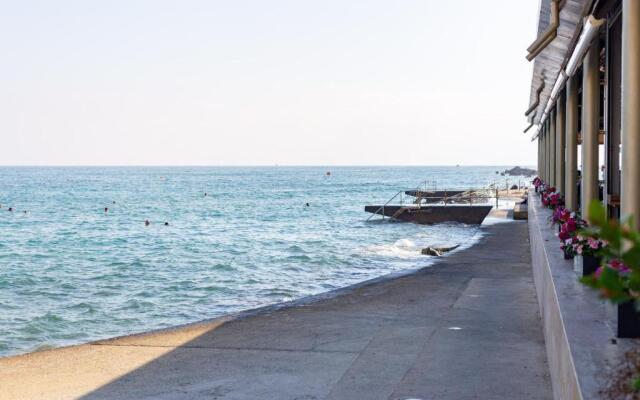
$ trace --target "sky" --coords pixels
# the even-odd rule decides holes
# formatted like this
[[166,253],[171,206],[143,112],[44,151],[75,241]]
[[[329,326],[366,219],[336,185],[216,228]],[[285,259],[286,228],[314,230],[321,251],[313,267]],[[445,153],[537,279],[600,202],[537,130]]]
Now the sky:
[[539,0],[452,1],[430,0],[271,0],[197,1],[193,0],[61,1],[0,0],[0,165],[484,165],[535,165],[536,145],[521,131],[528,125],[523,114],[528,107],[532,65],[525,60],[526,48],[535,38]]

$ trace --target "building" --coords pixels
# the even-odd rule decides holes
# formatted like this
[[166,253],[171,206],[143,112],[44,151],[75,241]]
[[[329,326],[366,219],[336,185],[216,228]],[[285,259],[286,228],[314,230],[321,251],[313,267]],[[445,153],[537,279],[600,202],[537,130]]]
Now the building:
[[[528,48],[528,59],[533,60],[534,66],[530,96],[531,106],[525,113],[530,124],[526,131],[537,124],[538,128],[533,137],[538,143],[538,169],[543,180],[555,187],[565,196],[567,207],[586,215],[585,209],[591,200],[600,198],[607,206],[610,218],[618,218],[632,215],[640,223],[640,98],[640,0],[542,0],[540,9],[537,40]],[[604,171],[601,181],[600,174],[603,166]]]
[[[537,37],[527,50],[527,59],[533,62],[529,109],[525,112],[529,125],[524,131],[533,133],[532,139],[538,143],[538,170],[540,178],[563,195],[567,209],[580,212],[583,219],[588,217],[587,208],[592,201],[598,199],[605,204],[609,219],[624,219],[631,217],[640,228],[640,0],[540,0]],[[563,399],[601,399],[600,390],[608,385],[607,378],[624,357],[625,352],[638,347],[638,341],[620,334],[621,308],[598,298],[597,294],[578,283],[573,262],[565,259],[558,245],[557,231],[549,224],[550,210],[542,208],[538,196],[532,196],[529,206],[529,231],[534,276],[543,325],[554,398]]]

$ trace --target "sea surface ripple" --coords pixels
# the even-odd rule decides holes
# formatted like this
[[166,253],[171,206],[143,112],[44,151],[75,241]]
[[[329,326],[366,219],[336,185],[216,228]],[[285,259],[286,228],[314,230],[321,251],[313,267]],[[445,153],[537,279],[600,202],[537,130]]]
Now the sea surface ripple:
[[383,203],[399,190],[414,188],[421,180],[436,179],[439,187],[478,187],[505,180],[494,172],[505,167],[260,167],[67,167],[0,167],[0,356],[15,354],[171,326],[323,292],[396,271],[427,266],[434,260],[419,253],[424,245],[472,245],[483,233],[478,227],[453,224],[422,226],[412,224],[365,222],[364,204]]

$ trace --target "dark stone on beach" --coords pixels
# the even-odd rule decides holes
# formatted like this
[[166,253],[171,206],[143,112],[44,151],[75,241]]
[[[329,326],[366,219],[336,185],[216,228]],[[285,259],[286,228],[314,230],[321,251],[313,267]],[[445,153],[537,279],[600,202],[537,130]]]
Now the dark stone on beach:
[[516,185],[512,185],[510,188],[510,190],[517,190],[520,188]]
[[428,247],[423,249],[422,248],[421,253],[424,255],[435,256],[439,256],[442,254],[436,250],[430,247]]
[[457,246],[447,247],[429,247],[431,246],[422,249],[421,252],[423,255],[436,256],[440,256],[447,252],[451,251],[459,247],[459,245],[455,245]]

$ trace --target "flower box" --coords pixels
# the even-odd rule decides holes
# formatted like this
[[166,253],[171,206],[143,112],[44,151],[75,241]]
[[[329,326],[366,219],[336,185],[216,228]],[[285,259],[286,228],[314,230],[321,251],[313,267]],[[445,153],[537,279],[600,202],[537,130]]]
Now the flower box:
[[[565,260],[569,260],[574,259],[574,255],[572,253],[568,248],[564,247],[563,250],[563,255]],[[575,270],[575,267],[574,268]]]
[[617,305],[617,338],[640,338],[640,313],[636,310],[633,300]]
[[600,265],[600,258],[592,255],[575,255],[573,259],[574,263],[574,271],[581,277],[590,275],[596,272],[596,271]]

